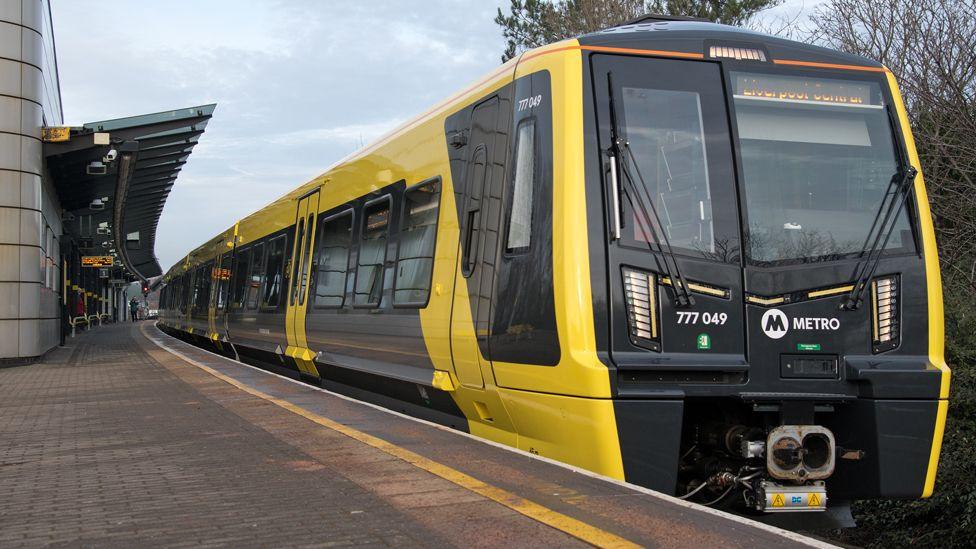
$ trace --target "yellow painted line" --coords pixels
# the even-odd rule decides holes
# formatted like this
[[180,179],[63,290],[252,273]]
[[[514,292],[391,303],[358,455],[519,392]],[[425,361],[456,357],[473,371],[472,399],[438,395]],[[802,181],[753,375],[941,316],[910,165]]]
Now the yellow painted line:
[[[616,535],[543,506],[500,488],[488,484],[462,472],[376,437],[311,412],[292,403],[257,390],[211,368],[190,359],[177,352],[167,350],[188,363],[245,392],[269,402],[320,425],[368,445],[511,509],[525,516],[597,547],[636,548],[640,546]],[[144,323],[140,329],[147,338],[154,341],[146,332]]]

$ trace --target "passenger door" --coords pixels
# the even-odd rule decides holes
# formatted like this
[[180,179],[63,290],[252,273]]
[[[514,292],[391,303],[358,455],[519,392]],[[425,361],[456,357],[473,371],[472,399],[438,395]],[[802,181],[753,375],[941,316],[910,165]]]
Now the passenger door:
[[458,195],[460,239],[451,322],[452,356],[456,374],[463,385],[476,388],[484,387],[483,369],[490,372],[488,342],[491,308],[491,300],[498,240],[498,227],[500,220],[500,192],[494,189],[493,178],[501,176],[500,167],[492,164],[497,153],[495,143],[499,106],[498,97],[492,97],[475,107],[472,111],[468,147],[469,154],[464,173],[463,191]]
[[[729,123],[720,64],[677,60],[598,55],[593,58],[596,105],[608,217],[611,355],[619,371],[618,391],[653,391],[662,384],[734,382],[746,379],[740,237]],[[674,262],[669,275],[666,250],[670,244],[679,273],[688,281],[695,304],[683,308],[675,305]],[[611,160],[611,93],[622,152]],[[667,352],[667,360],[660,360],[656,352]]]
[[317,189],[298,200],[296,215],[296,236],[294,241],[287,299],[286,325],[288,345],[302,349],[307,349],[306,324],[307,299],[317,214],[320,194]]

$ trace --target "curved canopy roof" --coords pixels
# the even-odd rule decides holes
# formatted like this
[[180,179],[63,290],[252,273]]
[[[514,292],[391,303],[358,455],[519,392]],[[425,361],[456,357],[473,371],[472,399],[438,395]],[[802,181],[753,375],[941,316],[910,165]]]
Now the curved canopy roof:
[[83,251],[89,248],[92,254],[104,254],[112,250],[131,278],[145,279],[160,275],[162,271],[154,252],[157,224],[169,193],[193,149],[204,131],[216,105],[212,104],[144,115],[89,123],[71,129],[65,140],[45,143],[45,155],[63,209],[70,213],[65,216],[65,231],[76,237]]

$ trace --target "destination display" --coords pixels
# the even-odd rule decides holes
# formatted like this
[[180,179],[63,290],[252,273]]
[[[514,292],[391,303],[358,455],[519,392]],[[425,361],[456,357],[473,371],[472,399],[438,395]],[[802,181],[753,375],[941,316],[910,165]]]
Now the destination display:
[[82,256],[81,263],[83,267],[114,267],[114,260],[113,256]]
[[745,99],[852,106],[881,107],[880,98],[871,93],[871,86],[867,83],[826,79],[735,72],[733,76],[734,82],[734,94],[737,99]]

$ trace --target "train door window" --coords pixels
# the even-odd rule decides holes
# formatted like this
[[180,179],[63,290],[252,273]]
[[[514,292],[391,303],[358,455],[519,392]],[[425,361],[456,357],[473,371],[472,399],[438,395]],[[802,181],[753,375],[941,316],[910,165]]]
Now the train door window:
[[216,273],[216,277],[218,282],[218,288],[216,298],[216,308],[221,311],[225,309],[229,297],[228,293],[232,271],[232,257],[229,251],[222,256],[219,268]]
[[197,301],[197,295],[199,292],[199,276],[198,269],[194,269],[189,275],[187,306],[187,314],[189,315],[193,314]]
[[187,272],[182,276],[181,287],[180,307],[181,311],[184,315],[188,315],[194,291],[193,280],[193,272]]
[[408,305],[423,306],[427,304],[430,291],[437,225],[440,181],[435,180],[417,185],[406,191],[404,197],[402,224],[400,234],[399,254],[396,270],[394,297],[394,305]]
[[526,119],[519,124],[516,143],[513,188],[509,212],[508,230],[506,248],[506,253],[516,253],[527,250],[531,243],[531,228],[533,205],[533,194],[535,186],[536,161],[535,144],[535,119]]
[[197,270],[197,276],[199,283],[199,289],[197,293],[197,300],[195,304],[195,310],[199,313],[207,310],[210,298],[210,294],[212,278],[213,262],[209,262]]
[[318,255],[315,288],[314,306],[318,308],[341,308],[344,302],[349,252],[352,234],[352,210],[327,218],[322,222],[317,241]]
[[463,233],[462,273],[463,277],[470,277],[473,272],[477,255],[475,248],[480,241],[481,223],[481,206],[487,169],[487,148],[482,144],[474,151],[469,168],[471,174],[468,178],[467,203],[465,209]]
[[260,243],[252,249],[252,264],[249,277],[246,298],[246,309],[253,310],[257,309],[261,289],[264,279],[264,265],[265,267],[264,243]]
[[282,235],[272,240],[268,243],[268,251],[267,255],[265,285],[261,304],[262,308],[275,308],[279,306],[283,277],[284,258],[286,241],[286,236]]
[[301,247],[305,232],[305,218],[300,218],[297,223],[295,244],[295,248],[292,260],[292,271],[291,278],[293,282],[293,288],[290,300],[291,305],[295,305],[296,298],[300,290],[298,282],[299,278],[301,251]]
[[354,306],[378,306],[382,297],[383,283],[383,273],[385,261],[389,228],[390,206],[390,197],[388,196],[368,204],[364,208],[363,222],[357,272],[356,276]]
[[306,231],[308,235],[304,242],[304,252],[300,256],[302,265],[300,269],[301,273],[300,278],[297,280],[299,288],[299,294],[298,303],[300,306],[305,304],[306,300],[307,287],[309,283],[309,274],[311,247],[313,239],[314,223],[314,213],[310,213],[306,220]]
[[228,298],[228,307],[232,310],[243,306],[246,293],[250,262],[251,250],[246,250],[237,252],[232,270],[231,285],[230,294]]

